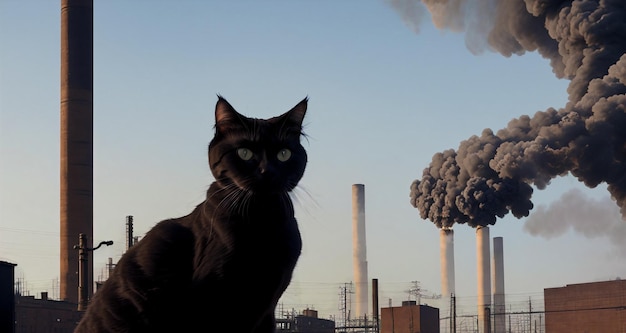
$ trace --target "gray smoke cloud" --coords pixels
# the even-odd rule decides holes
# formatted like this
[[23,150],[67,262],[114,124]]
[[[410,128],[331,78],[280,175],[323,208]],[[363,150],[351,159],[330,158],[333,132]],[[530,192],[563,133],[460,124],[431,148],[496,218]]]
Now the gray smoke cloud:
[[538,236],[548,239],[560,236],[571,230],[588,238],[607,238],[620,255],[626,255],[626,223],[623,224],[619,211],[612,200],[605,198],[597,200],[586,197],[579,189],[574,189],[565,193],[556,201],[547,206],[539,205],[529,216],[524,225],[524,230],[534,236]]
[[[496,219],[511,213],[518,218],[528,216],[533,204],[531,200],[533,185],[542,190],[556,177],[571,174],[590,188],[605,182],[612,197],[620,208],[622,217],[626,214],[626,0],[588,0],[566,1],[544,0],[490,0],[486,1],[440,0],[423,0],[423,4],[431,14],[435,24],[443,29],[470,31],[475,39],[480,33],[490,49],[505,56],[520,55],[530,51],[537,52],[549,60],[556,77],[570,79],[568,88],[569,100],[566,106],[537,112],[533,116],[523,115],[510,121],[507,127],[494,132],[486,128],[480,136],[473,136],[461,142],[458,149],[436,153],[420,179],[414,181],[411,186],[411,204],[419,209],[421,217],[432,221],[439,227],[450,227],[456,223],[466,223],[471,226],[495,224]],[[471,22],[483,22],[479,27]]]
[[405,0],[386,0],[384,1],[394,8],[408,27],[416,33],[420,33],[420,27],[422,23],[423,19],[427,17],[427,11],[425,7],[419,1]]
[[489,32],[493,26],[493,19],[495,15],[495,0],[449,0],[445,1],[431,0],[425,0],[421,1],[413,0],[384,0],[397,11],[403,20],[413,31],[418,32],[429,11],[433,23],[436,28],[450,30],[456,32],[465,32],[466,40],[466,45],[472,53],[478,54],[489,48],[484,38]]

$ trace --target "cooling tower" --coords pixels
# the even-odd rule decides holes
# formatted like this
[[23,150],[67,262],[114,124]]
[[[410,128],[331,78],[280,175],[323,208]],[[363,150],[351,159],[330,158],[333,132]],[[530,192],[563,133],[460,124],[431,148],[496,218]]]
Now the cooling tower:
[[[60,89],[60,298],[69,302],[78,303],[78,272],[79,253],[72,247],[79,243],[79,233],[87,235],[87,247],[92,247],[93,237],[93,0],[61,0],[61,66]],[[91,264],[88,271],[88,295],[91,295],[93,283],[93,268]],[[93,263],[90,251],[88,263]]]
[[353,245],[353,264],[355,285],[356,289],[355,294],[356,297],[355,302],[356,303],[354,315],[358,318],[367,315],[368,311],[368,280],[367,271],[366,248],[365,213],[365,196],[363,184],[354,184],[352,187],[352,223]]
[[441,282],[441,288],[443,297],[448,298],[455,293],[455,282],[454,259],[454,231],[450,228],[442,228],[440,231],[440,248]]
[[504,264],[503,255],[503,237],[494,237],[493,240],[493,305],[494,328],[493,333],[505,333],[506,327],[505,304]]
[[477,267],[477,294],[478,298],[477,303],[479,333],[488,333],[489,325],[489,308],[491,304],[491,290],[490,257],[490,242],[489,227],[485,226],[478,226],[476,230]]

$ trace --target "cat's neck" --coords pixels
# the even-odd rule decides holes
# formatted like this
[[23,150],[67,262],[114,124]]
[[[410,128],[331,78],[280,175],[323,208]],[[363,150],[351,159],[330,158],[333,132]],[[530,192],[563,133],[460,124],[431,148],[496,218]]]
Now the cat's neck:
[[214,181],[210,186],[207,192],[207,196],[204,204],[206,209],[210,210],[219,217],[227,217],[229,220],[236,219],[248,220],[255,217],[288,218],[293,217],[294,212],[291,200],[287,192],[277,192],[257,193],[250,191],[240,189],[233,186],[223,186]]
[[198,235],[205,234],[210,238],[218,237],[224,245],[232,250],[236,240],[246,240],[247,235],[262,235],[266,238],[281,239],[287,234],[291,237],[299,234],[292,203],[287,193],[251,193],[247,198],[239,197],[239,202],[235,203],[231,201],[234,195],[226,189],[214,182],[208,189],[206,200],[197,207],[192,214],[194,217],[188,220],[191,228],[195,229]]

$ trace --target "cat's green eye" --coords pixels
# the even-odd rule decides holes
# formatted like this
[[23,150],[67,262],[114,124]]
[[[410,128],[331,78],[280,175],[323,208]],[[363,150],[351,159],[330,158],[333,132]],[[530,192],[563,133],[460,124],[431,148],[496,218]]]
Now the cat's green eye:
[[243,160],[246,161],[250,160],[253,156],[253,152],[250,149],[246,148],[238,148],[237,151],[238,156]]
[[285,149],[280,150],[277,155],[278,160],[284,162],[288,160],[291,156],[291,152],[290,150],[285,148]]

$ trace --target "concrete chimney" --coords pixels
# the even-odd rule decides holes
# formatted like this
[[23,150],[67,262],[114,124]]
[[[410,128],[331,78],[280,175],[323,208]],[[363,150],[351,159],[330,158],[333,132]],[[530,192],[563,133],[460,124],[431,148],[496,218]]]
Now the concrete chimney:
[[367,270],[366,247],[365,212],[365,190],[363,184],[354,184],[352,187],[352,223],[353,245],[353,264],[355,284],[356,290],[355,294],[356,298],[355,300],[356,304],[354,313],[356,318],[367,316],[368,310],[368,279]]
[[505,301],[505,292],[504,271],[503,248],[503,237],[493,237],[493,303],[494,329],[493,333],[506,333]]
[[477,271],[477,294],[478,298],[477,302],[478,318],[478,333],[488,333],[489,325],[490,322],[489,309],[491,305],[491,284],[490,261],[490,242],[489,227],[485,226],[480,226],[476,228]]
[[[79,253],[72,247],[79,242],[79,234],[84,234],[88,237],[86,247],[92,247],[93,233],[93,0],[61,0],[61,9],[60,120],[60,298],[69,302],[78,303],[78,273]],[[88,293],[90,297],[93,287],[93,268],[91,263],[88,271]],[[88,262],[93,263],[90,251]]]
[[440,231],[440,254],[441,276],[441,286],[442,294],[445,299],[449,299],[455,292],[454,249],[454,231],[450,228],[442,228]]

